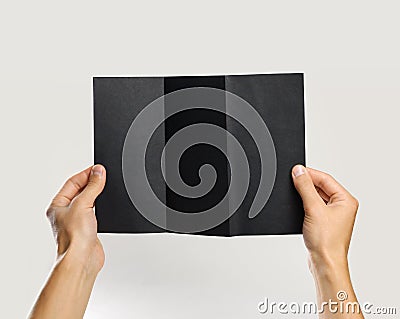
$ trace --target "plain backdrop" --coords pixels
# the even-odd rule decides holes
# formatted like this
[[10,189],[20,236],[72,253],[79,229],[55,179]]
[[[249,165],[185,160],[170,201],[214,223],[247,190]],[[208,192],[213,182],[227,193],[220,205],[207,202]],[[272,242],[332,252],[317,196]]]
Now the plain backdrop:
[[[400,280],[399,235],[400,214],[398,202],[400,115],[400,58],[398,6],[396,1],[278,1],[205,1],[67,1],[3,1],[0,5],[0,45],[1,219],[0,310],[2,318],[23,318],[27,315],[53,264],[56,249],[45,214],[46,205],[67,177],[92,164],[93,153],[92,94],[92,75],[165,75],[282,72],[305,72],[308,165],[330,172],[357,197],[361,203],[350,252],[351,273],[360,302],[368,301],[378,306],[396,306],[400,312],[399,293]],[[101,235],[107,261],[95,285],[85,318],[267,318],[257,312],[257,304],[266,297],[273,301],[300,302],[315,300],[314,285],[307,267],[306,253],[301,236],[228,238],[210,238],[182,235]],[[305,315],[268,316],[279,318],[309,318]]]

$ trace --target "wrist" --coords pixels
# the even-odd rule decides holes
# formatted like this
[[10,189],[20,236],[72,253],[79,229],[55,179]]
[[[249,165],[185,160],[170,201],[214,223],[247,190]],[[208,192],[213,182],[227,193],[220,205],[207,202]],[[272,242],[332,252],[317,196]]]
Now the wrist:
[[347,275],[349,271],[348,264],[347,256],[344,254],[331,255],[333,254],[310,253],[309,258],[309,264],[310,270],[314,277],[332,278]]
[[87,276],[96,276],[103,266],[104,260],[102,261],[98,258],[95,247],[91,249],[81,246],[71,243],[64,253],[58,256],[58,261],[64,263],[70,268],[75,270],[84,272]]
[[84,260],[80,256],[76,256],[74,252],[67,250],[65,254],[60,257],[57,262],[57,266],[67,270],[69,273],[77,275],[94,281],[97,276],[98,271],[91,266],[90,263]]

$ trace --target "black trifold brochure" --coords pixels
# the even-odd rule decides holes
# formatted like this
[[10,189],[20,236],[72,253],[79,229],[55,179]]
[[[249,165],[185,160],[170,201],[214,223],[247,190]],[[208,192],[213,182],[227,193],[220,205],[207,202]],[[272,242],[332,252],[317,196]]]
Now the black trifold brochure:
[[291,169],[294,164],[305,164],[305,138],[303,73],[283,74],[147,77],[93,77],[94,103],[94,162],[103,164],[107,171],[107,181],[105,189],[96,201],[96,211],[99,232],[112,233],[149,233],[168,232],[222,236],[281,234],[301,234],[304,215],[301,200],[292,183]]

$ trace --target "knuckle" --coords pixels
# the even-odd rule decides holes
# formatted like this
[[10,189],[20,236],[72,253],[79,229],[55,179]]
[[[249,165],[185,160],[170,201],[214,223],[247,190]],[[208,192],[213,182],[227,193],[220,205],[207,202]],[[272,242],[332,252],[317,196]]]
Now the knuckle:
[[66,183],[73,183],[73,181],[74,181],[72,176],[70,177],[66,180]]
[[333,179],[332,175],[331,175],[328,173],[324,173],[322,177],[323,182],[325,183]]
[[50,205],[46,210],[45,214],[48,219],[52,219],[54,217],[55,213],[55,209],[54,207]]
[[99,184],[99,182],[98,181],[94,179],[91,179],[88,181],[87,188],[97,188]]
[[353,207],[357,210],[359,207],[359,203],[358,199],[353,196],[351,196],[351,198],[350,202]]

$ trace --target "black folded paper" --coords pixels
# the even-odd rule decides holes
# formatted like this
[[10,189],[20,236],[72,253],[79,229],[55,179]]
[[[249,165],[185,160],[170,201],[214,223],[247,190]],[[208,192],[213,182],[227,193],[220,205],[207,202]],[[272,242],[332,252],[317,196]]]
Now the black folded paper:
[[222,236],[301,233],[304,214],[300,198],[294,188],[291,178],[291,167],[297,163],[305,164],[303,74],[261,74],[255,75],[157,77],[94,77],[94,116],[95,162],[103,164],[107,170],[107,181],[105,189],[96,202],[96,212],[99,232],[125,233],[172,232]]

